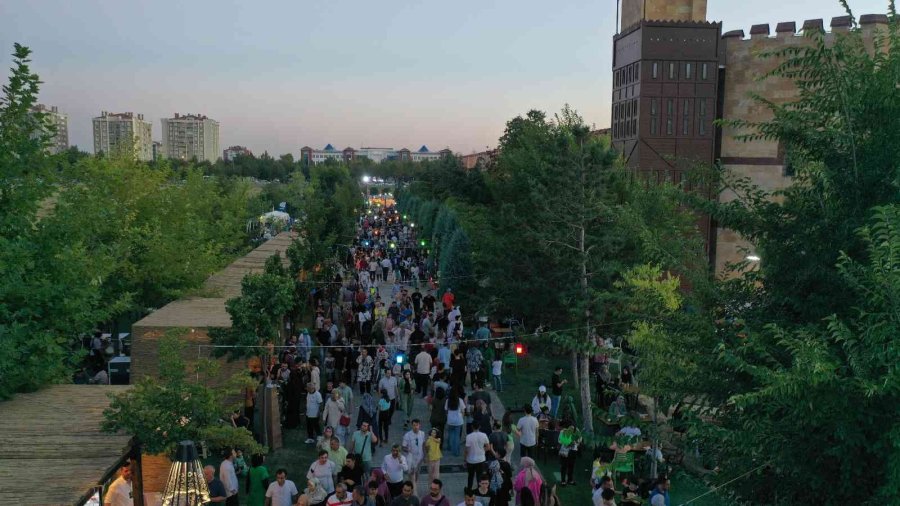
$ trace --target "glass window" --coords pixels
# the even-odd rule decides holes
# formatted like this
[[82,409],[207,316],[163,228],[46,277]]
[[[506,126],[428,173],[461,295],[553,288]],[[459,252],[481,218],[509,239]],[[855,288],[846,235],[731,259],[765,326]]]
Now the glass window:
[[667,106],[666,131],[666,135],[673,135],[674,131],[674,99],[668,99]]
[[689,80],[693,78],[693,68],[692,63],[686,63],[685,66],[685,79]]
[[669,66],[669,78],[670,80],[674,80],[676,75],[676,70],[675,63],[670,61]]
[[701,66],[701,79],[703,80],[707,80],[708,76],[708,64],[704,62]]
[[657,113],[657,99],[652,97],[651,102],[651,112],[650,110],[651,115],[656,115]]
[[635,65],[635,80],[638,81],[640,80],[640,62],[636,62]]
[[699,135],[705,136],[706,132],[706,119],[707,103],[707,99],[703,98],[699,99],[698,108],[699,122],[698,127]]
[[685,99],[683,102],[682,128],[682,135],[689,135],[689,117],[690,119],[689,110],[689,100]]
[[653,61],[652,66],[652,78],[657,80],[658,76],[658,63]]

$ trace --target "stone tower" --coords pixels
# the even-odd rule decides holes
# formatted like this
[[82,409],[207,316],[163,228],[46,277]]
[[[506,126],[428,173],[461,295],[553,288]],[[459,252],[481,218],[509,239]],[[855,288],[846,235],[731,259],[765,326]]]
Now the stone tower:
[[655,21],[706,21],[707,5],[707,0],[622,0],[622,9],[620,31],[629,28],[642,20]]

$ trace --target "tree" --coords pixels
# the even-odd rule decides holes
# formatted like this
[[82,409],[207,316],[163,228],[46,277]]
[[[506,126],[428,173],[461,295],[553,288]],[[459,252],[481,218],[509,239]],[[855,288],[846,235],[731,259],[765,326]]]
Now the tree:
[[[233,376],[221,387],[211,387],[208,383],[219,379],[217,364],[211,361],[200,361],[189,368],[181,356],[186,346],[182,339],[186,329],[172,329],[159,339],[158,378],[147,376],[124,393],[113,396],[110,405],[104,412],[103,430],[111,433],[122,431],[134,435],[148,454],[172,453],[180,440],[203,441],[212,448],[240,447],[250,454],[264,453],[265,449],[255,441],[250,431],[223,422],[238,405],[228,399],[238,399],[241,389],[254,383],[245,372]],[[198,374],[197,380],[190,379],[188,372]]]
[[225,329],[217,329],[209,334],[214,345],[234,346],[220,353],[231,357],[264,356],[268,354],[268,347],[278,343],[284,317],[293,306],[293,285],[282,265],[280,255],[276,253],[267,259],[263,273],[257,274],[248,274],[241,280],[241,295],[226,301],[226,308],[232,320],[232,327]]

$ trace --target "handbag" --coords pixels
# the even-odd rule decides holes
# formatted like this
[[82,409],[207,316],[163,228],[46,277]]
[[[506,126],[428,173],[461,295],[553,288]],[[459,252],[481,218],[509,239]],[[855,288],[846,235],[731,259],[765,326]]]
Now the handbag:
[[559,450],[559,456],[564,458],[569,456],[570,448],[569,446],[561,446]]
[[339,424],[342,426],[347,427],[350,425],[351,421],[351,417],[345,414],[342,414],[339,420]]

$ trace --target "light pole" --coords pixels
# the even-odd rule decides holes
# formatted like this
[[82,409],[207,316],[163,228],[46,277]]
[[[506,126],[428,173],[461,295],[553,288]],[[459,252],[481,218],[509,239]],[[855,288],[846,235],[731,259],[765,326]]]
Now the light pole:
[[370,205],[369,204],[369,197],[370,195],[369,184],[371,181],[371,177],[367,175],[362,176],[362,181],[365,185],[366,198],[365,199],[366,206]]

